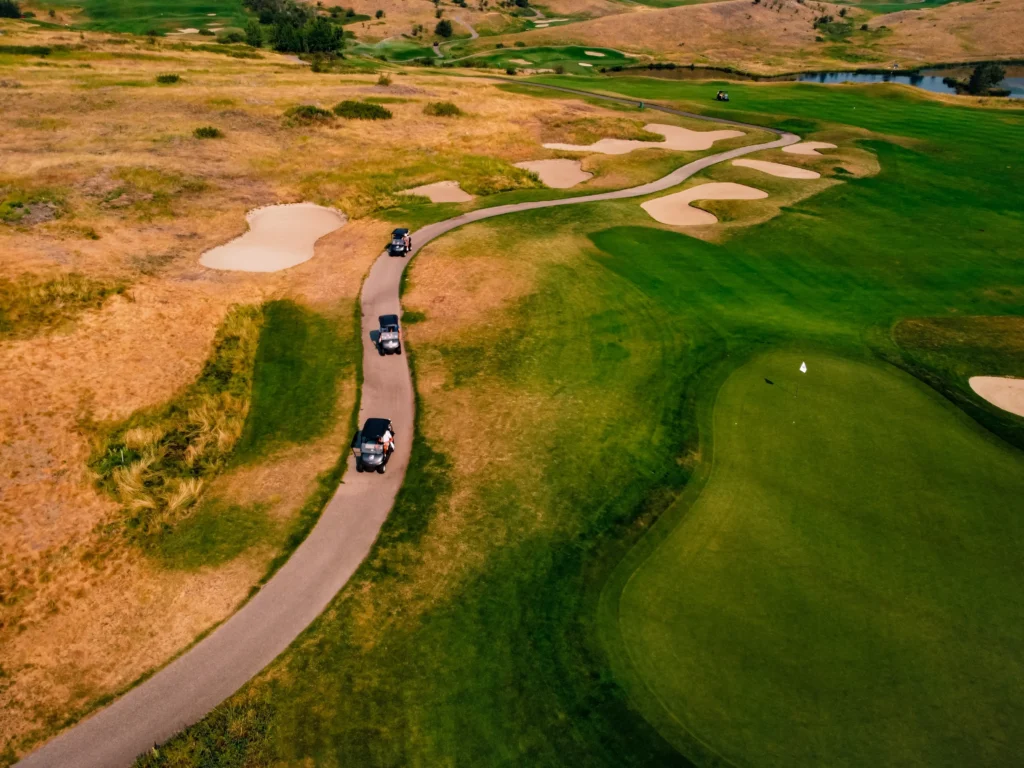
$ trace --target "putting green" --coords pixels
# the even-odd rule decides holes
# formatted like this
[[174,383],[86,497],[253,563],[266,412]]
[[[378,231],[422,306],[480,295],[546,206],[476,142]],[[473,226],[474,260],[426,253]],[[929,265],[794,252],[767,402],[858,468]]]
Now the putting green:
[[801,355],[773,353],[739,367],[719,390],[713,412],[713,459],[706,485],[689,510],[666,516],[664,537],[629,577],[619,599],[618,626],[629,663],[632,694],[667,737],[692,755],[695,740],[734,764],[840,766],[1010,764],[1024,714],[1018,688],[1024,632],[1024,568],[1024,461],[1019,452],[989,436],[911,378],[877,366],[820,356],[807,357],[808,373],[800,374]]

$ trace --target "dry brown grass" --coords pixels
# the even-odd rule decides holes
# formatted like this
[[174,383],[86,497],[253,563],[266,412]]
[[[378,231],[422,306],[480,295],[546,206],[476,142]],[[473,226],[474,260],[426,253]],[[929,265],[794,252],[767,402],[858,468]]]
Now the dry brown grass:
[[[230,306],[288,297],[330,313],[352,304],[368,266],[380,251],[391,224],[365,215],[319,241],[314,259],[278,274],[223,273],[199,266],[200,253],[243,232],[245,211],[261,205],[311,198],[329,204],[445,178],[446,168],[468,168],[462,157],[477,155],[511,163],[545,154],[537,143],[547,123],[578,108],[575,100],[533,99],[502,92],[490,82],[421,73],[397,75],[390,89],[376,86],[376,76],[317,75],[268,52],[263,60],[237,60],[213,54],[169,51],[166,43],[107,44],[108,35],[48,32],[5,21],[5,44],[85,46],[35,67],[30,57],[0,64],[0,79],[22,87],[0,89],[0,177],[12,183],[58,190],[68,209],[61,219],[28,226],[0,226],[0,278],[49,278],[71,273],[128,284],[127,292],[83,313],[70,325],[0,342],[0,590],[17,598],[0,608],[0,662],[8,678],[0,695],[0,749],[46,735],[50,722],[102,695],[108,695],[164,661],[234,609],[276,553],[268,546],[254,548],[227,565],[193,572],[161,570],[103,530],[119,514],[116,501],[97,491],[86,465],[91,449],[83,421],[123,420],[135,411],[163,404],[196,379]],[[265,504],[284,526],[308,494],[315,476],[336,461],[356,389],[350,380],[341,388],[336,431],[312,443],[281,451],[258,464],[209,480],[202,493],[231,502]],[[286,107],[307,102],[321,105],[390,92],[410,100],[391,107],[397,118],[371,127],[338,120],[329,128],[289,129],[280,118]],[[515,284],[507,274],[502,284],[480,264],[463,275],[496,301]],[[443,99],[458,103],[468,114],[455,122],[423,117],[423,102]],[[430,157],[419,178],[373,175]],[[198,125],[216,125],[226,138],[207,143],[191,138]],[[180,72],[184,82],[164,89],[153,84],[157,72]],[[197,488],[173,488],[172,502],[185,505]],[[586,118],[615,118],[621,113],[587,106]],[[152,443],[155,435],[136,430],[129,438],[140,445]],[[530,272],[525,269],[517,290],[529,290]]]
[[1024,0],[980,0],[969,3],[953,3],[926,11],[903,11],[879,17],[870,22],[872,26],[885,25],[892,29],[892,35],[884,41],[884,46],[896,60],[913,63],[1006,58],[1019,58],[1024,52]]

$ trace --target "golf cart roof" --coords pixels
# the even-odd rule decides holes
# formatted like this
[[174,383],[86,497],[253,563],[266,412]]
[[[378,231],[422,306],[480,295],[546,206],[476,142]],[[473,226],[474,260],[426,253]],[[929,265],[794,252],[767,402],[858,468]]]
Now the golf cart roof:
[[381,327],[392,325],[399,326],[399,320],[398,315],[394,314],[388,314],[379,316],[379,323]]
[[368,418],[364,424],[362,431],[362,436],[364,440],[374,440],[383,436],[390,426],[390,420],[382,418]]
[[404,236],[410,232],[407,228],[398,228],[393,231],[393,237],[400,237]]

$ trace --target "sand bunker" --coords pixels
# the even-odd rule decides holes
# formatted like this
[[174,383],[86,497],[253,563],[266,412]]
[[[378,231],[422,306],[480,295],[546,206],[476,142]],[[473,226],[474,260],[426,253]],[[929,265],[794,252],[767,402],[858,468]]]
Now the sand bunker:
[[978,376],[969,378],[969,384],[976,394],[997,407],[1008,412],[1024,417],[1024,379],[1005,377]]
[[226,244],[213,248],[202,255],[199,262],[208,268],[252,272],[275,272],[303,263],[313,257],[315,243],[323,236],[341,227],[347,221],[343,215],[334,210],[310,203],[299,203],[264,207],[249,212],[246,217],[250,227],[246,233]]
[[694,131],[681,127],[659,124],[649,124],[644,127],[647,131],[663,135],[666,140],[662,142],[618,139],[602,139],[592,145],[580,145],[553,143],[543,144],[545,148],[567,151],[592,152],[614,155],[626,154],[639,149],[655,148],[680,151],[705,150],[711,147],[715,141],[742,136],[743,132],[734,130]]
[[425,196],[435,203],[442,202],[454,202],[458,203],[470,201],[474,196],[462,190],[457,181],[442,181],[402,191],[399,194]]
[[605,57],[605,53],[595,51],[585,50],[584,53],[585,55],[593,57]]
[[787,146],[782,149],[783,152],[794,154],[820,156],[819,149],[829,149],[836,148],[836,145],[826,142],[807,141]]
[[196,34],[200,31],[196,28],[179,28],[176,32],[168,33],[168,36],[177,35],[192,34]]
[[761,171],[777,177],[793,179],[815,179],[820,178],[820,174],[814,171],[797,167],[771,162],[744,158],[732,161],[734,166],[745,167]]
[[518,64],[524,66],[528,66],[533,63],[527,60],[520,58],[510,59],[510,63]]
[[719,220],[713,214],[690,206],[691,202],[702,200],[749,200],[766,198],[768,193],[745,185],[728,182],[716,182],[703,184],[677,193],[643,203],[641,207],[658,222],[677,226],[697,226],[715,224]]
[[544,184],[549,188],[560,189],[570,188],[591,178],[594,174],[581,170],[581,161],[569,159],[550,159],[517,163],[516,167],[525,169],[536,173]]
[[578,62],[579,67],[586,67],[588,68],[593,66],[592,64],[584,62]]

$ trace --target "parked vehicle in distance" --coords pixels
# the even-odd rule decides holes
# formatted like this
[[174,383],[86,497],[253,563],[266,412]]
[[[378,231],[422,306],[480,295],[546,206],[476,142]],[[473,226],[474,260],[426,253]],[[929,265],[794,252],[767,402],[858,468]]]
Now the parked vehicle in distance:
[[379,330],[377,340],[377,348],[380,355],[383,356],[390,353],[401,354],[402,350],[401,345],[399,320],[397,315],[393,314],[381,315],[379,318]]
[[395,434],[393,426],[390,420],[385,418],[368,418],[364,424],[363,428],[357,432],[352,441],[352,450],[356,460],[356,472],[373,471],[383,474],[386,470],[386,465],[395,448],[394,440]]

